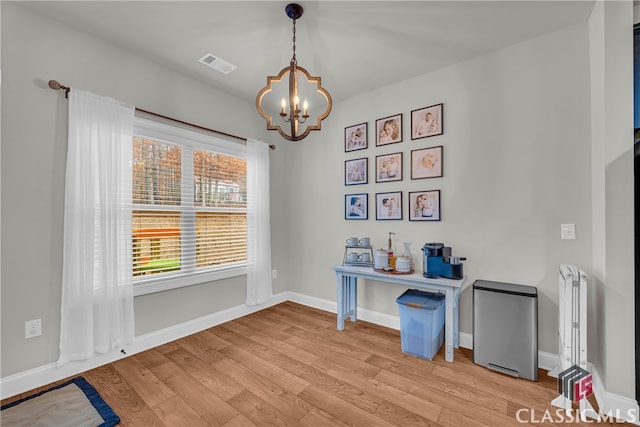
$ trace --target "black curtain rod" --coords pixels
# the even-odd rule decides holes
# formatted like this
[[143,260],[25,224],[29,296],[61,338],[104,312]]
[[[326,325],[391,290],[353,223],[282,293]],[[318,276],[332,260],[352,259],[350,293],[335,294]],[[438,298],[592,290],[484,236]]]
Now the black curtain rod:
[[[146,110],[136,107],[135,109],[136,111],[182,124],[199,129],[233,138],[246,142],[248,138],[241,137],[231,134],[202,126],[184,121]],[[65,90],[65,97],[68,97],[68,94],[71,89],[70,87],[62,85],[58,81],[54,80],[50,80],[48,84],[51,89],[58,90]],[[275,145],[271,144],[268,146],[273,150],[275,149]]]

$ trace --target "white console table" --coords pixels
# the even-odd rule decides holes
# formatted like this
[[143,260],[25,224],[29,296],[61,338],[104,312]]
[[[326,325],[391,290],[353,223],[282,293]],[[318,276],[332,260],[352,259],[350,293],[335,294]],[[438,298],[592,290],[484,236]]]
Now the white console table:
[[425,277],[421,274],[416,273],[410,274],[391,274],[379,272],[370,267],[364,267],[340,265],[332,267],[336,273],[337,287],[337,330],[344,330],[344,321],[348,316],[353,323],[357,320],[357,282],[358,278],[392,283],[417,288],[425,289],[444,293],[445,297],[445,360],[452,363],[454,359],[454,349],[459,347],[459,298],[462,286],[466,280],[466,276],[458,280],[442,278],[434,279]]

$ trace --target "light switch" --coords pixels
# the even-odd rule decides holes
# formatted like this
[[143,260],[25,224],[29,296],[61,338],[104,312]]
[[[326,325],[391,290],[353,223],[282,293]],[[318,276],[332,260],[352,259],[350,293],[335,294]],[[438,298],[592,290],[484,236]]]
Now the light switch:
[[561,224],[561,239],[564,240],[574,240],[576,239],[576,235],[575,224]]

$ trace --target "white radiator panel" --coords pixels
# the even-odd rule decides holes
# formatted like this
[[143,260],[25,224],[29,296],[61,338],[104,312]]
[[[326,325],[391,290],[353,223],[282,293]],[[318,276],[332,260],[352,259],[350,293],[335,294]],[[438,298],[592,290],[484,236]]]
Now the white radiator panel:
[[559,369],[562,371],[574,365],[587,369],[587,318],[586,314],[587,304],[587,287],[586,274],[572,265],[561,265],[559,277],[559,309],[560,313],[559,320],[560,364]]
[[[587,371],[587,275],[575,266],[562,264],[559,271],[559,365],[556,371],[560,373],[575,365]],[[586,398],[579,401],[580,420],[587,421],[587,417],[598,419],[600,418]],[[572,401],[561,394],[551,402],[555,406],[565,409],[568,416],[572,408]]]

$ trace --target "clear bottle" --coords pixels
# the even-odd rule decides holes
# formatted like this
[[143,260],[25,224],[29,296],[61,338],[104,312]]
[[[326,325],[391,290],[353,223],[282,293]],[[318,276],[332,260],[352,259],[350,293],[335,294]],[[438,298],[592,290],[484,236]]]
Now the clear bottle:
[[411,248],[412,242],[403,242],[405,249],[403,256],[409,258],[410,262],[410,266],[411,270],[414,270],[415,268],[412,255],[411,252]]

